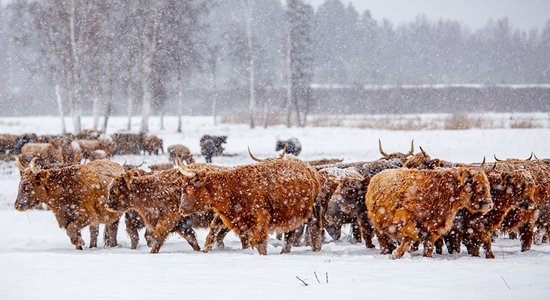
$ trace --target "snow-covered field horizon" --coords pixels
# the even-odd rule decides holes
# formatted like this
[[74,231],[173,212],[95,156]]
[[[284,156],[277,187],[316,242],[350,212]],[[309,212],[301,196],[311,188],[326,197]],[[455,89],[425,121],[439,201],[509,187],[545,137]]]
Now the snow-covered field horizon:
[[[291,254],[279,255],[283,243],[272,237],[269,241],[268,256],[260,257],[255,250],[241,250],[239,239],[231,233],[226,240],[226,249],[205,253],[194,252],[186,241],[176,236],[171,236],[159,254],[151,255],[141,236],[140,247],[132,251],[122,221],[118,234],[119,246],[112,249],[101,247],[76,251],[63,230],[59,229],[51,211],[16,212],[13,208],[19,177],[13,162],[0,163],[0,223],[4,228],[0,234],[0,299],[210,299],[215,298],[234,299],[246,297],[257,298],[297,299],[308,297],[323,299],[345,298],[424,299],[428,298],[469,299],[495,298],[500,299],[548,299],[550,295],[550,244],[534,245],[530,251],[521,253],[519,241],[498,237],[492,247],[497,259],[472,258],[465,253],[436,255],[431,259],[423,258],[421,250],[402,260],[391,260],[376,249],[367,249],[361,244],[350,244],[347,237],[339,241],[328,240],[321,252],[315,253],[306,247],[294,247]],[[176,133],[176,118],[167,117],[165,130],[159,130],[158,118],[151,118],[150,132],[163,138],[165,147],[179,143],[186,145],[196,154],[200,153],[199,140],[203,134],[229,135],[225,151],[236,156],[214,158],[215,164],[230,165],[252,163],[247,153],[248,145],[257,157],[273,157],[276,138],[298,137],[303,147],[301,159],[341,158],[345,161],[372,160],[379,158],[377,139],[382,141],[386,152],[407,152],[412,139],[433,156],[456,162],[480,162],[485,155],[490,162],[495,154],[500,158],[514,157],[527,158],[533,151],[539,158],[550,157],[550,144],[545,138],[550,136],[550,129],[492,129],[409,131],[395,131],[340,127],[289,128],[278,126],[251,130],[245,125],[222,124],[214,128],[211,117],[184,117],[183,133]],[[0,118],[0,133],[36,132],[43,134],[60,132],[60,121],[54,117]],[[167,155],[148,156],[115,156],[114,161],[134,163],[154,163],[166,161]],[[108,133],[126,128],[126,117],[113,117]],[[207,231],[198,229],[199,243],[203,243]],[[84,128],[90,127],[91,118],[84,118]],[[82,235],[87,243],[90,237],[86,229]],[[139,118],[134,118],[134,128],[139,128]],[[305,281],[306,287],[297,277]]]

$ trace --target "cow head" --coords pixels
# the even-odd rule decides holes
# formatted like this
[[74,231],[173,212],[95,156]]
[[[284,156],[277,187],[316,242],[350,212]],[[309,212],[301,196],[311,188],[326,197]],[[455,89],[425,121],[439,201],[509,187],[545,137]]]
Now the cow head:
[[47,190],[46,192],[45,182],[48,176],[48,171],[41,171],[35,164],[37,158],[33,158],[29,166],[25,168],[21,163],[17,157],[16,159],[16,163],[20,169],[21,175],[21,180],[19,184],[18,192],[16,200],[14,204],[14,208],[19,211],[23,211],[37,207],[46,196]]
[[135,177],[140,175],[139,170],[129,170],[123,174],[115,177],[109,186],[109,195],[106,202],[106,206],[107,210],[114,212],[124,212],[130,209],[130,201],[133,193],[132,186],[133,181]]
[[487,176],[483,170],[479,168],[470,168],[460,167],[458,170],[458,177],[462,190],[462,196],[467,200],[466,208],[472,212],[480,212],[485,213],[493,208],[493,202],[490,193],[490,184]]
[[379,140],[379,151],[382,156],[383,159],[388,159],[386,160],[394,159],[398,159],[404,163],[405,161],[406,163],[407,158],[413,155],[414,155],[414,140],[411,141],[411,148],[409,152],[407,153],[392,153],[388,154],[383,151],[380,139]]
[[178,164],[178,167],[182,175],[181,196],[179,211],[184,216],[190,215],[196,212],[201,212],[211,210],[211,201],[212,197],[209,193],[206,187],[207,173],[203,171],[198,173],[192,172],[185,165]]

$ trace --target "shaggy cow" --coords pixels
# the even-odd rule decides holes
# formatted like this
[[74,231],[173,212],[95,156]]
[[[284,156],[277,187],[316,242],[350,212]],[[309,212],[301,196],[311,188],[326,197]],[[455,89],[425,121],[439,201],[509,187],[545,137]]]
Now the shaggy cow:
[[167,148],[167,150],[169,155],[169,159],[174,165],[178,157],[181,161],[185,161],[188,164],[194,163],[193,155],[191,153],[188,147],[184,146],[185,145],[175,144],[177,145],[172,145]]
[[19,211],[24,211],[43,203],[53,212],[60,227],[65,229],[72,243],[78,250],[82,250],[84,243],[80,232],[83,227],[90,226],[90,247],[96,247],[99,224],[106,224],[106,245],[112,247],[117,245],[116,237],[119,221],[121,214],[107,211],[103,205],[108,195],[108,185],[114,177],[122,173],[122,166],[116,163],[105,160],[99,160],[83,165],[70,166],[58,169],[40,170],[35,164],[36,159],[33,159],[29,167],[21,171],[21,179],[18,194],[14,206]]
[[[479,256],[479,247],[483,246],[486,258],[495,258],[491,248],[491,234],[496,231],[501,224],[507,214],[514,208],[533,209],[535,204],[535,192],[536,188],[535,183],[531,176],[528,172],[521,170],[515,170],[511,171],[504,169],[499,169],[497,165],[484,167],[491,186],[491,195],[494,205],[492,210],[484,214],[478,212],[474,213],[465,210],[461,213],[461,217],[457,219],[451,231],[454,232],[448,244],[449,253],[460,252],[460,240],[464,243],[472,256]],[[436,249],[438,253],[441,253],[441,249]]]
[[178,214],[178,208],[180,197],[181,176],[178,169],[172,169],[149,174],[144,174],[135,170],[131,170],[115,178],[109,188],[109,197],[107,200],[107,208],[111,211],[121,213],[130,210],[134,210],[143,218],[147,228],[151,235],[152,240],[151,245],[151,253],[158,253],[169,233],[176,232],[186,239],[195,252],[201,250],[196,239],[195,233],[190,224],[190,218],[185,218]]
[[154,154],[158,156],[161,151],[164,155],[163,143],[163,140],[157,136],[155,135],[146,135],[145,133],[141,133],[141,143],[140,145],[141,149],[144,153],[148,153],[150,155]]
[[434,242],[449,230],[459,209],[464,207],[473,212],[477,211],[484,213],[490,210],[493,204],[490,197],[490,186],[486,175],[481,169],[457,168],[455,169],[423,170],[402,169],[392,170],[386,170],[372,177],[366,196],[366,202],[369,218],[374,227],[380,243],[382,254],[387,254],[395,250],[391,240],[399,241],[399,246],[391,255],[395,258],[401,258],[410,248],[412,244],[422,239],[424,240],[424,256],[432,257]]
[[207,163],[212,163],[212,157],[222,155],[224,149],[221,145],[227,142],[227,136],[221,136],[203,135],[200,140],[201,154],[204,156]]
[[82,157],[85,159],[93,160],[98,158],[99,155],[103,155],[103,153],[97,152],[97,150],[102,150],[107,159],[113,156],[116,150],[116,144],[112,141],[99,139],[97,140],[79,140],[77,141],[80,147],[82,153]]
[[182,197],[179,211],[184,215],[190,215],[196,212],[207,211],[212,209],[221,216],[223,223],[240,237],[242,242],[256,248],[261,255],[267,255],[267,239],[270,231],[289,232],[285,245],[280,253],[288,253],[297,236],[294,230],[306,222],[312,213],[314,201],[320,189],[318,176],[313,168],[306,163],[296,159],[278,159],[266,161],[252,165],[247,165],[219,171],[207,171],[191,172],[182,168],[182,172],[187,178],[182,187]]
[[36,164],[42,168],[48,168],[62,165],[63,158],[61,150],[48,143],[26,143],[22,148],[21,153],[18,158],[22,164],[27,165],[34,159]]
[[287,140],[277,140],[276,142],[275,151],[277,151],[285,149],[285,153],[291,154],[297,156],[299,155],[302,149],[302,147],[300,141],[296,138],[291,138]]

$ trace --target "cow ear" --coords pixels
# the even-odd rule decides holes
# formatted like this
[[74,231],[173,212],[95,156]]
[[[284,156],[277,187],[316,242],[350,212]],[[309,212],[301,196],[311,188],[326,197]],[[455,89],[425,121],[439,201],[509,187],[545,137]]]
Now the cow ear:
[[464,185],[467,181],[470,175],[470,171],[468,169],[464,168],[459,168],[458,177],[458,179],[461,185]]
[[129,190],[134,177],[134,174],[131,172],[127,172],[123,175],[124,181],[127,187]]

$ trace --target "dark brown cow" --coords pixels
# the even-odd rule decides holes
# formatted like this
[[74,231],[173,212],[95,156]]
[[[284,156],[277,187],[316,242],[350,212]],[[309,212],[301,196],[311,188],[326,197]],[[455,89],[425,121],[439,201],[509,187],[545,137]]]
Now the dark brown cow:
[[161,164],[156,164],[150,165],[148,166],[151,171],[156,172],[160,171],[173,169],[175,166],[171,163],[159,163]]
[[107,202],[107,206],[109,210],[120,213],[130,210],[135,210],[143,219],[146,225],[147,231],[151,233],[152,242],[151,253],[158,253],[168,235],[172,232],[176,232],[186,239],[195,252],[201,250],[196,239],[195,233],[190,224],[190,218],[185,218],[178,213],[178,207],[180,199],[181,174],[178,169],[171,169],[148,174],[144,174],[135,170],[130,170],[114,179],[110,187],[109,196]]
[[382,254],[386,254],[395,250],[391,240],[399,241],[399,247],[391,254],[395,258],[401,258],[414,242],[424,240],[424,256],[432,257],[434,242],[449,230],[459,209],[464,207],[473,212],[477,211],[484,213],[490,210],[493,204],[490,197],[490,186],[486,175],[481,169],[467,168],[462,168],[452,169],[426,170],[401,169],[387,170],[373,176],[370,182],[366,197],[366,202],[369,219],[372,223],[379,240]]
[[229,228],[235,231],[242,241],[256,248],[261,255],[267,255],[267,239],[270,231],[289,232],[285,245],[281,252],[288,253],[297,236],[294,230],[306,222],[312,213],[314,201],[320,189],[318,176],[314,169],[306,163],[296,159],[274,159],[251,165],[241,166],[226,170],[214,171],[185,172],[187,179],[182,188],[183,192],[179,211],[184,215],[190,215],[197,212],[213,210],[220,215],[224,224]]
[[122,166],[116,163],[105,160],[99,160],[83,165],[76,165],[57,169],[41,170],[36,167],[33,160],[30,166],[22,171],[17,198],[14,205],[17,210],[22,211],[35,207],[40,203],[45,204],[53,213],[60,227],[65,229],[73,245],[80,251],[84,245],[80,232],[85,226],[90,226],[90,247],[96,247],[99,224],[106,224],[106,246],[117,246],[116,235],[121,214],[107,211],[104,206],[108,193],[108,186],[112,179],[122,173]]
[[19,139],[19,135],[9,134],[0,134],[0,153],[2,154],[6,153],[7,154],[15,154],[16,152],[16,146]]
[[141,135],[141,149],[144,153],[148,153],[150,155],[154,154],[159,155],[161,151],[164,155],[163,143],[163,140],[157,136],[155,135],[147,135],[143,132]]
[[186,162],[188,164],[194,163],[195,162],[193,158],[193,156],[188,147],[184,146],[185,145],[175,144],[177,145],[172,145],[167,148],[167,149],[169,156],[169,160],[174,164],[178,158],[182,161]]
[[[452,229],[453,234],[448,244],[449,252],[460,252],[460,240],[464,243],[472,256],[479,256],[479,247],[483,246],[486,258],[495,258],[491,248],[492,233],[496,231],[503,221],[505,217],[514,208],[533,209],[535,205],[535,196],[536,186],[534,181],[530,174],[523,170],[508,170],[499,168],[498,165],[488,165],[484,167],[487,176],[491,185],[491,197],[494,204],[493,209],[485,214],[478,213],[472,213],[466,210],[462,212],[460,218],[455,219],[455,224]],[[437,249],[437,253],[441,253],[441,249]]]

